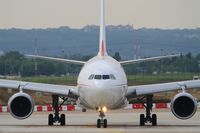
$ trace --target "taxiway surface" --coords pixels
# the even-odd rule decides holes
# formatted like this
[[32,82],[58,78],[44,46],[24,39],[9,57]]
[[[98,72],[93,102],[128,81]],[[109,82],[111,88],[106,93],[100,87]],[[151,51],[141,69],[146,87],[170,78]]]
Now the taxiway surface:
[[31,117],[25,120],[17,120],[13,118],[9,113],[0,113],[0,133],[171,133],[200,133],[200,111],[198,111],[192,119],[186,120],[180,120],[174,117],[170,110],[167,109],[163,110],[157,110],[153,111],[158,115],[158,126],[154,127],[150,126],[139,127],[139,114],[145,112],[142,110],[125,110],[113,111],[106,113],[106,117],[108,120],[108,128],[104,129],[105,128],[97,129],[96,126],[96,120],[98,117],[98,113],[94,111],[89,111],[85,113],[79,112],[78,111],[66,113],[66,119],[67,125],[63,127],[57,125],[51,127],[47,126],[47,122],[48,112],[37,113],[33,113]]

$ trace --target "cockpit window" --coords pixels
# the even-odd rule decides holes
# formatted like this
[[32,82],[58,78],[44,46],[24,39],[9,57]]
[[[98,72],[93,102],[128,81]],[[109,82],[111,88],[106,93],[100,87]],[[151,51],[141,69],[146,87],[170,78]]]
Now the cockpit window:
[[94,74],[90,75],[88,79],[90,80],[94,79]]
[[103,75],[103,79],[105,80],[106,79],[110,79],[110,76],[108,75]]
[[95,75],[94,79],[96,79],[100,80],[102,77],[102,75]]
[[97,79],[98,80],[103,80],[101,79],[105,80],[109,79],[116,80],[115,76],[113,74],[107,75],[97,75],[91,74],[88,79],[89,80]]
[[110,74],[110,79],[116,80],[115,76],[112,74]]

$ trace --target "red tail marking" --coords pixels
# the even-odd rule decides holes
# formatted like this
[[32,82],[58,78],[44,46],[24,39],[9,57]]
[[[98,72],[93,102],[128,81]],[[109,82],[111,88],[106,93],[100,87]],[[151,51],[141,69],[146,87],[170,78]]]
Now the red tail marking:
[[104,56],[105,54],[104,41],[102,39],[102,42],[100,52],[101,56]]

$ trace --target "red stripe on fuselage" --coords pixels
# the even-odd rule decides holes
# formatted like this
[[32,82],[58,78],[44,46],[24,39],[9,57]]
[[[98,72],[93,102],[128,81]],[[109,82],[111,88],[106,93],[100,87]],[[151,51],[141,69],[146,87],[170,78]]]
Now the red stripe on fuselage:
[[104,56],[105,55],[105,51],[104,42],[102,39],[102,42],[100,52],[101,56]]

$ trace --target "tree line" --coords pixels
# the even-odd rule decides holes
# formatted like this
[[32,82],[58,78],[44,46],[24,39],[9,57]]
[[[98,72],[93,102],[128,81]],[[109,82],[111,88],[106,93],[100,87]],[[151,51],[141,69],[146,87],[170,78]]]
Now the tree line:
[[200,71],[200,54],[194,56],[190,53],[185,54],[187,55],[181,55],[178,57],[174,57],[170,59],[164,59],[157,61],[148,62],[131,65],[125,66],[125,69],[127,73],[132,74],[156,74],[173,73],[199,73]]
[[[18,75],[25,76],[44,75],[51,76],[49,75],[54,75],[58,76],[63,75],[77,75],[81,69],[81,66],[77,65],[71,65],[69,64],[52,61],[43,60],[39,59],[34,59],[26,58],[23,54],[19,54],[21,53],[15,51],[11,51],[4,54],[4,55],[0,56],[0,75]],[[155,61],[142,63],[131,65],[124,66],[124,68],[127,74],[131,75],[136,74],[154,74],[178,72],[183,73],[187,72],[194,73],[199,73],[200,71],[200,54],[194,56],[190,53],[188,53],[188,54],[177,57],[170,59],[164,59],[159,61]],[[92,55],[84,56],[78,55],[74,55],[68,58],[73,59],[83,60],[86,61],[93,57]],[[119,52],[117,52],[112,56],[117,60],[123,60],[121,57]]]

